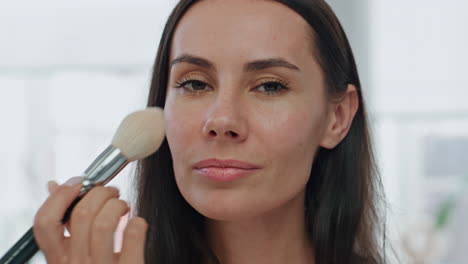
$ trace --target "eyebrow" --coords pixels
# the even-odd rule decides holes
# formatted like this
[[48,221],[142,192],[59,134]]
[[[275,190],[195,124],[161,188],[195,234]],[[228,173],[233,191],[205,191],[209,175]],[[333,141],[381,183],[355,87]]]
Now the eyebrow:
[[[295,65],[280,57],[273,57],[271,58],[261,59],[246,63],[243,68],[243,72],[251,72],[258,71],[270,68],[278,67],[282,67],[301,72],[299,68]],[[186,63],[196,65],[208,69],[216,71],[214,64],[208,60],[200,57],[185,53],[175,59],[171,63],[171,67],[179,63]]]

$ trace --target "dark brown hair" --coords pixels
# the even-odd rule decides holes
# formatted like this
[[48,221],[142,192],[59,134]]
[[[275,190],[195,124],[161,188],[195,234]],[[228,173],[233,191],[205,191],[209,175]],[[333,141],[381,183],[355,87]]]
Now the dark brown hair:
[[[380,228],[380,205],[383,205],[383,195],[379,176],[374,158],[362,90],[353,54],[346,36],[337,18],[330,7],[322,0],[276,0],[295,11],[310,24],[311,50],[320,64],[325,77],[329,98],[338,98],[345,93],[348,84],[353,84],[357,89],[359,100],[359,107],[347,136],[333,149],[320,148],[313,163],[311,175],[306,188],[307,228],[309,237],[315,247],[316,263],[348,264],[353,263],[384,263],[385,231]],[[175,181],[170,150],[166,139],[159,150],[154,154],[138,163],[137,174],[137,213],[148,221],[149,227],[145,253],[146,263],[194,263],[219,262],[205,239],[204,217],[190,206],[181,195]],[[164,107],[169,70],[169,55],[172,37],[178,23],[184,14],[196,0],[181,0],[170,15],[164,30],[154,66],[148,102],[148,106]]]

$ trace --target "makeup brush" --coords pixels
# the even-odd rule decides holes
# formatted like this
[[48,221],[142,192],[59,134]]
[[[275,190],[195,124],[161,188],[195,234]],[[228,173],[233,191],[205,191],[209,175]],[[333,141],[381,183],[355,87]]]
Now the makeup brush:
[[[89,190],[96,186],[101,186],[106,184],[124,168],[129,163],[135,160],[143,159],[152,154],[159,148],[164,138],[163,112],[161,108],[151,107],[144,110],[132,113],[125,117],[119,126],[114,136],[110,145],[97,157],[85,171],[83,175],[83,186],[78,197],[72,203],[65,214],[62,223],[66,223],[69,219],[71,212],[74,207]],[[22,264],[29,260],[39,249],[34,239],[33,228],[31,227],[5,255],[0,260],[0,264]]]

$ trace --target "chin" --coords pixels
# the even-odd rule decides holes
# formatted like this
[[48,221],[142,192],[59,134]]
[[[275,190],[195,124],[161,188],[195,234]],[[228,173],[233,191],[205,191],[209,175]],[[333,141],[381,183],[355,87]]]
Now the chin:
[[234,190],[223,189],[225,190],[220,190],[202,191],[198,190],[196,195],[183,195],[187,202],[197,211],[204,216],[210,219],[220,221],[236,221],[251,218],[260,213],[260,209],[258,204],[254,203],[255,199],[247,197],[238,192],[236,194]]
[[208,206],[204,207],[194,207],[198,212],[207,218],[212,220],[221,221],[238,221],[248,219],[253,217],[257,214],[250,211],[241,209],[241,210],[227,206],[223,208]]

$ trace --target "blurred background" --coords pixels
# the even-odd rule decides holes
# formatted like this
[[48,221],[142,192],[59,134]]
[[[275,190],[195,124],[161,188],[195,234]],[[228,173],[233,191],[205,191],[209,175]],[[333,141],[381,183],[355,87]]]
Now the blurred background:
[[[115,130],[126,113],[145,108],[153,63],[164,24],[176,0],[80,0],[70,1],[48,0],[0,0],[0,169],[3,189],[0,193],[0,257],[31,226],[34,214],[47,196],[46,181],[53,179],[61,183],[72,176],[80,175],[93,159],[108,145]],[[388,202],[386,206],[387,254],[388,263],[468,263],[468,230],[465,225],[468,214],[468,88],[464,75],[468,69],[464,63],[468,60],[467,1],[453,0],[440,1],[432,0],[329,0],[347,32],[356,57],[370,116],[379,165]],[[132,201],[131,177],[120,176],[111,183],[120,188],[125,199]],[[46,263],[39,253],[30,263]],[[121,174],[131,174],[134,168],[130,165]]]

